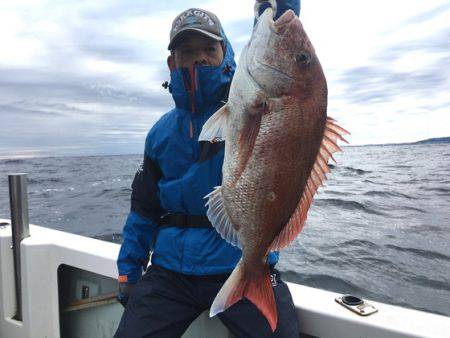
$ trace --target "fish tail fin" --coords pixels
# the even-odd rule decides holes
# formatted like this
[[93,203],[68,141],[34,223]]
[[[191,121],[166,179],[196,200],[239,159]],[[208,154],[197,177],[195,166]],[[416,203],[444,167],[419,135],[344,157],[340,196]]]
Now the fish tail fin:
[[277,310],[270,277],[269,267],[265,264],[264,269],[264,273],[259,274],[260,278],[250,279],[245,278],[243,264],[240,262],[236,267],[219,292],[214,300],[210,310],[210,317],[224,311],[244,297],[253,303],[261,312],[267,320],[272,330],[275,331],[277,324]]

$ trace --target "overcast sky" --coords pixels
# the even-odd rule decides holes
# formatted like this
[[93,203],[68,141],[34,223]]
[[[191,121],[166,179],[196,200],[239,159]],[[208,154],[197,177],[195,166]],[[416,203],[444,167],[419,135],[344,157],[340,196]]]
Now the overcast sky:
[[[190,1],[112,0],[80,1],[0,0],[0,157],[20,156],[142,153],[146,132],[160,116],[172,107],[172,98],[160,84],[169,79],[166,63],[169,30],[174,17],[187,7],[198,7],[212,11],[218,15],[238,56],[251,34],[253,19],[253,0],[204,0]],[[450,0],[382,0],[372,1],[350,0],[303,0],[300,17],[314,45],[328,80],[329,94],[328,113],[353,134],[347,139],[355,145],[414,141],[432,137],[450,136]]]

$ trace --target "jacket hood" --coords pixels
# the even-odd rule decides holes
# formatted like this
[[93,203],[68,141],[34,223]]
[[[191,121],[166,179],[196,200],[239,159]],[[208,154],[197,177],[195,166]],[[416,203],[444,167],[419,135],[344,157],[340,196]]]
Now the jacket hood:
[[[227,99],[229,87],[236,68],[236,64],[234,58],[234,52],[230,43],[222,29],[221,33],[225,47],[224,58],[220,66],[196,66],[192,69],[184,68],[178,68],[170,72],[171,80],[169,86],[169,90],[175,102],[175,107],[195,112],[200,112],[208,107],[220,104],[220,102]],[[193,92],[189,87],[194,83]]]

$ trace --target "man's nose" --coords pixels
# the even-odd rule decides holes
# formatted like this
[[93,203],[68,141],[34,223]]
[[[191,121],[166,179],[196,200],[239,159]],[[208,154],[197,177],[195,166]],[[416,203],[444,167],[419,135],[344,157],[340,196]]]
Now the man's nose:
[[204,53],[202,52],[198,54],[195,60],[195,63],[201,65],[208,65],[209,63],[207,55]]

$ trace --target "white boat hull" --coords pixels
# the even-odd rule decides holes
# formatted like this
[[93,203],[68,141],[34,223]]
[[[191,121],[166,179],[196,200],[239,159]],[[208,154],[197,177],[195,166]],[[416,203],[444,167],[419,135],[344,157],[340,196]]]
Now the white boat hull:
[[[62,331],[64,336],[89,338],[110,337],[115,331],[123,309],[112,297],[116,282],[117,272],[116,261],[120,245],[37,226],[30,225],[30,236],[21,242],[22,298],[23,321],[13,320],[16,309],[13,263],[13,256],[11,248],[11,227],[3,224],[0,228],[0,337],[5,338],[60,337]],[[379,338],[422,337],[450,337],[450,317],[394,306],[373,301],[369,302],[378,308],[378,312],[366,317],[362,317],[344,308],[334,301],[339,294],[296,284],[288,283],[299,317],[302,337],[340,338],[367,337]],[[193,323],[183,337],[233,337],[217,318],[209,318],[206,311]],[[88,299],[72,301],[68,306],[61,304],[61,293],[65,292],[71,297],[81,298],[83,286],[91,293]],[[73,279],[68,281],[71,286],[61,290],[58,286],[58,268],[61,282],[61,271],[70,271],[65,274]],[[0,223],[10,221],[0,219]]]

